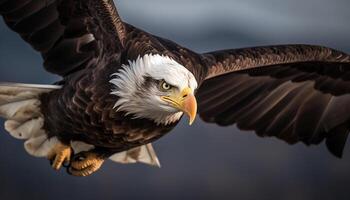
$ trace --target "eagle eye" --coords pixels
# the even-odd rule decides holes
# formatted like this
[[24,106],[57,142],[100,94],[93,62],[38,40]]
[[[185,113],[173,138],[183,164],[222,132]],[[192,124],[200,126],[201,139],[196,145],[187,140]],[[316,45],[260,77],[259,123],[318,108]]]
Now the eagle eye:
[[170,90],[174,87],[173,86],[164,81],[162,81],[160,85],[160,89],[165,92]]

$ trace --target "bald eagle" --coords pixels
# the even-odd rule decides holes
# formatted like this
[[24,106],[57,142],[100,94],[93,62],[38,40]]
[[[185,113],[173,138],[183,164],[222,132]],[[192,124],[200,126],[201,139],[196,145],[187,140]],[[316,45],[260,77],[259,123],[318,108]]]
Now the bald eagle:
[[281,45],[218,51],[201,54],[192,51],[173,42],[148,33],[122,21],[112,0],[0,0],[0,12],[9,28],[16,32],[37,51],[41,53],[46,71],[62,76],[62,80],[52,85],[38,85],[11,83],[1,83],[0,88],[0,116],[6,119],[5,128],[13,137],[25,140],[25,150],[33,156],[49,158],[53,168],[57,170],[65,166],[70,174],[77,176],[87,176],[98,170],[106,159],[111,159],[117,162],[128,163],[140,162],[159,166],[159,162],[151,143],[162,137],[173,129],[184,115],[188,116],[190,125],[194,122],[197,113],[204,121],[224,126],[236,125],[243,130],[254,130],[258,136],[265,137],[273,136],[292,144],[302,142],[308,145],[319,144],[325,141],[329,151],[341,158],[350,127],[350,56],[345,53],[325,47],[305,45]]

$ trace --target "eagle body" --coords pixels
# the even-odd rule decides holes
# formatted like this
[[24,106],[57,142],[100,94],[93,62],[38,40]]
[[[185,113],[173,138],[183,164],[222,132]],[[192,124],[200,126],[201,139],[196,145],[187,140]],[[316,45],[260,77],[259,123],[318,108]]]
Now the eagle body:
[[139,162],[160,166],[156,155],[151,143],[168,133],[177,125],[183,115],[188,116],[191,125],[197,114],[206,122],[224,126],[237,125],[238,129],[253,131],[260,137],[276,137],[290,144],[301,142],[307,145],[317,145],[324,142],[331,153],[341,158],[350,130],[350,54],[322,46],[300,44],[268,46],[223,50],[204,53],[197,53],[166,39],[161,38],[134,27],[121,19],[112,0],[0,0],[0,12],[9,28],[18,34],[37,51],[41,53],[46,70],[62,77],[62,81],[52,85],[38,85],[7,83],[0,84],[0,116],[6,119],[5,128],[14,138],[25,140],[25,148],[29,154],[39,157],[47,157],[52,163],[52,167],[57,170],[66,162],[69,173],[76,176],[87,176],[98,170],[107,158],[120,163],[132,163]]
[[108,64],[99,68],[92,66],[90,69],[72,74],[68,80],[64,80],[62,89],[43,94],[40,98],[42,103],[41,108],[45,121],[45,129],[50,137],[57,137],[69,144],[70,141],[81,141],[95,146],[100,153],[107,157],[119,152],[150,143],[159,138],[171,130],[178,122],[167,125],[158,125],[153,121],[146,119],[134,119],[130,116],[125,116],[125,112],[116,112],[114,108],[115,103],[118,101],[118,97],[114,95],[110,95],[112,86],[107,80],[111,79],[111,74],[117,71],[120,66],[117,61],[116,63]]

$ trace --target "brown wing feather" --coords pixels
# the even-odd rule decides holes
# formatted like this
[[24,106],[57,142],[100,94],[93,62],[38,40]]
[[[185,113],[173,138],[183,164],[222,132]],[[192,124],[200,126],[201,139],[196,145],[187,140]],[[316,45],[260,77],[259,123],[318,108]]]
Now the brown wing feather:
[[280,45],[278,46],[270,46],[250,48],[227,50],[220,51],[203,54],[207,63],[208,69],[207,79],[213,77],[236,71],[248,70],[250,69],[255,70],[259,70],[263,67],[285,64],[316,62],[327,63],[333,62],[338,63],[348,63],[350,58],[347,54],[325,47],[306,45]]
[[208,68],[207,80],[202,84],[197,93],[200,115],[205,121],[225,126],[235,124],[242,130],[255,130],[259,136],[274,136],[293,144],[300,141],[308,145],[321,143],[326,138],[328,149],[337,156],[341,157],[347,136],[350,129],[350,56],[344,53],[323,47],[300,45],[262,47],[237,50],[230,50],[204,54]]
[[119,16],[112,0],[2,0],[0,3],[0,13],[9,27],[17,33],[36,50],[40,52],[44,59],[44,66],[50,72],[64,76],[70,73],[89,66],[90,62],[96,59],[101,60],[106,57],[117,56],[122,47],[125,42],[127,32],[122,21]]

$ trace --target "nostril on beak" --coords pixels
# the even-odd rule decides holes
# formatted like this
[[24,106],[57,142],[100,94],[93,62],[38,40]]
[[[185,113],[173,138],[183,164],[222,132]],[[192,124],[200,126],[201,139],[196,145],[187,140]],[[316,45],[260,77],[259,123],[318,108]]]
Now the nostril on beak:
[[183,95],[183,98],[185,98],[189,95],[185,94],[187,95]]

